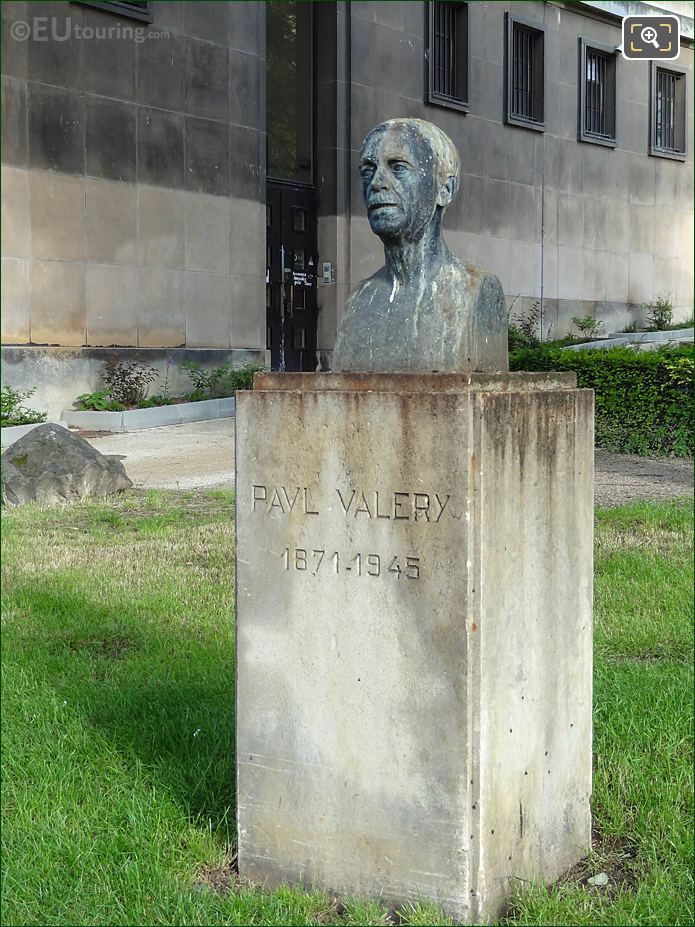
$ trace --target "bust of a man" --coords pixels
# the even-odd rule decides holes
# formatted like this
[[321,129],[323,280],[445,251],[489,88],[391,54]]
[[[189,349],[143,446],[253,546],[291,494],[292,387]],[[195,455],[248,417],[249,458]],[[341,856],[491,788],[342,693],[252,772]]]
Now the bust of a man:
[[433,124],[413,117],[388,120],[372,130],[363,143],[359,164],[364,199],[371,228],[384,244],[385,266],[352,290],[338,332],[332,366],[333,371],[428,372],[506,371],[508,367],[506,307],[500,280],[452,254],[441,236],[442,215],[457,193],[460,167],[458,154],[452,140]]

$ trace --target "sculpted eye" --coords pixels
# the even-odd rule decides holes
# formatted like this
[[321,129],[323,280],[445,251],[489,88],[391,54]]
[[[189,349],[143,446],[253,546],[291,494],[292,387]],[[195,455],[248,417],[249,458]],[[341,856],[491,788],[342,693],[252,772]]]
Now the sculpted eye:
[[408,166],[405,163],[401,162],[396,162],[391,165],[393,173],[400,174],[404,173],[408,170]]

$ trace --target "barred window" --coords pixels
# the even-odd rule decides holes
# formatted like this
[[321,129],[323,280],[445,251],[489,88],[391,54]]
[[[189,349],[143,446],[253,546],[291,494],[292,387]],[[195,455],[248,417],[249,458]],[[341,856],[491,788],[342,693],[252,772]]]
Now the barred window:
[[83,5],[89,6],[109,12],[121,15],[128,18],[135,19],[148,23],[152,22],[151,2],[148,0],[72,0],[72,2],[78,2]]
[[464,111],[468,110],[468,3],[455,0],[455,2],[431,2],[427,3],[428,13],[428,41],[427,45],[428,69],[428,81],[426,102],[452,107]]
[[686,157],[686,72],[680,69],[660,67],[654,63],[651,73],[651,154],[682,159]]
[[586,43],[585,39],[580,39],[580,61],[579,140],[598,143],[615,148],[616,138],[616,52],[614,47]]
[[542,26],[526,21],[506,13],[506,91],[505,122],[539,130],[544,129],[544,32]]

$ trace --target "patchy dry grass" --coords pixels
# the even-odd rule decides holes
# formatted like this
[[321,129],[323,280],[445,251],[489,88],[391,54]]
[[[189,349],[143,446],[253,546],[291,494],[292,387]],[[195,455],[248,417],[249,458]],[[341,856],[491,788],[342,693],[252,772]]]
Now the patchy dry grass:
[[[150,491],[56,509],[29,506],[3,514],[3,921],[7,924],[395,924],[430,925],[450,923],[431,904],[391,911],[376,903],[343,902],[289,888],[266,894],[238,880],[234,860],[233,547],[232,493],[222,491],[186,493]],[[692,515],[688,504],[639,505],[597,514],[596,572],[595,783],[593,804],[596,835],[594,853],[551,888],[525,886],[509,912],[507,924],[692,924]],[[608,874],[607,886],[591,886],[587,880],[601,871]]]

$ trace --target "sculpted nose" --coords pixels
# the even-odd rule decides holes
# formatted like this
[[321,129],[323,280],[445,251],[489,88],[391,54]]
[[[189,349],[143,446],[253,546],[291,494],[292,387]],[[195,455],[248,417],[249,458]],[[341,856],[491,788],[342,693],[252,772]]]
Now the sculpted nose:
[[388,177],[382,167],[377,167],[371,181],[371,185],[372,190],[382,190],[388,188]]

